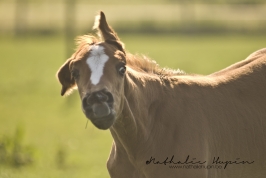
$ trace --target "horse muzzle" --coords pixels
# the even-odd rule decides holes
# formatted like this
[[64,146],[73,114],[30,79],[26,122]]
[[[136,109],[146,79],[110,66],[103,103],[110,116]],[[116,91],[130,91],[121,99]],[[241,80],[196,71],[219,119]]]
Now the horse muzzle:
[[87,118],[91,120],[91,121],[97,128],[105,130],[111,127],[113,124],[115,120],[115,112],[113,108],[114,99],[111,93],[104,89],[104,90],[97,91],[92,93],[88,93],[83,97],[82,102],[82,107],[83,111]]

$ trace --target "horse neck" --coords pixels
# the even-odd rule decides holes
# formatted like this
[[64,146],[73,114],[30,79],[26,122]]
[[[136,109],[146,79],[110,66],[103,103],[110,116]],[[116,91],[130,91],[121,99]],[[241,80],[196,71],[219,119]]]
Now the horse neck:
[[127,69],[127,74],[125,78],[124,87],[124,100],[122,111],[114,126],[110,129],[113,136],[115,143],[125,147],[125,149],[135,148],[136,144],[140,142],[145,141],[145,136],[148,137],[150,131],[151,131],[150,127],[152,126],[151,121],[153,113],[157,111],[157,106],[159,106],[158,98],[162,97],[162,90],[161,81],[159,77],[153,74],[148,74],[140,72],[135,71],[131,69]]

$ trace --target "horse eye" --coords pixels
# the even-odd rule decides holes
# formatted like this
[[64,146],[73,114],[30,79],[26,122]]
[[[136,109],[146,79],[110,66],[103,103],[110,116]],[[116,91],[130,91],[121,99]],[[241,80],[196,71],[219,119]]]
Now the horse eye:
[[120,70],[118,70],[121,75],[124,75],[126,71],[126,67],[124,66],[123,66],[118,69]]
[[78,79],[79,75],[79,71],[77,70],[73,70],[72,72],[71,70],[71,75],[75,80]]

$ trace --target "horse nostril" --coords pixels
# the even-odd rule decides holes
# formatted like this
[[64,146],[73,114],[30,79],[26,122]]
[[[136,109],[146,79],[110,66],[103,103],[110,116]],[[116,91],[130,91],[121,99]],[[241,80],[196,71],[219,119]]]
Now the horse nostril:
[[82,99],[82,103],[83,107],[86,107],[87,108],[91,106],[91,95],[90,94],[86,94],[86,96]]
[[106,100],[109,104],[112,104],[114,101],[113,95],[109,92],[106,92],[106,96],[109,98]]

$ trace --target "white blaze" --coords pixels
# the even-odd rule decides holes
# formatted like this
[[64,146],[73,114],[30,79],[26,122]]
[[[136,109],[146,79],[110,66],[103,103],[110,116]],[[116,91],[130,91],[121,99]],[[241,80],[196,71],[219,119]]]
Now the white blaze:
[[91,71],[91,78],[90,76],[91,83],[95,85],[99,83],[100,80],[102,75],[103,75],[103,70],[106,62],[108,61],[109,57],[105,54],[103,46],[95,45],[96,46],[92,46],[91,49],[90,54],[87,60],[86,61]]

